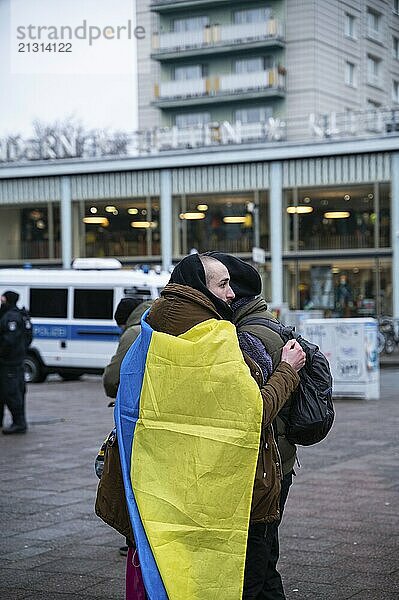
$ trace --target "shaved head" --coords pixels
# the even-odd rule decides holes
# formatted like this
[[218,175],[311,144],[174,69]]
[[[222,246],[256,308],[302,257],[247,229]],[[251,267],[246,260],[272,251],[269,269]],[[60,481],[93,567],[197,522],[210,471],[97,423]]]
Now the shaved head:
[[204,268],[206,280],[206,285],[209,290],[209,285],[211,281],[215,276],[219,269],[222,263],[216,259],[207,255],[202,255],[198,254],[199,257]]
[[231,303],[234,298],[234,293],[230,286],[230,276],[227,267],[217,259],[207,255],[198,255],[204,269],[205,274],[206,286],[213,294],[227,303]]

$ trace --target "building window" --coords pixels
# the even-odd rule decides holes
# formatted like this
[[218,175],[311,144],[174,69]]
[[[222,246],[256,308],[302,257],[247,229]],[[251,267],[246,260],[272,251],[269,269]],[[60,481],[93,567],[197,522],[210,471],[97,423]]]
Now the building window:
[[175,125],[179,128],[184,128],[207,124],[211,121],[211,117],[210,113],[206,112],[201,112],[197,113],[185,113],[179,114],[175,116]]
[[196,16],[198,17],[184,18],[180,19],[176,19],[172,21],[172,32],[178,32],[197,31],[202,29],[209,24],[209,18],[206,16]]
[[234,24],[240,24],[257,23],[266,21],[271,18],[272,12],[270,7],[263,7],[261,8],[255,8],[238,10],[234,11],[233,16],[233,20]]
[[399,103],[399,81],[395,80],[393,80],[392,85],[392,101],[395,103]]
[[257,234],[259,238],[261,247],[268,250],[270,246],[270,223],[267,217],[269,213],[266,192],[258,192],[259,219],[255,221],[253,213],[255,198],[254,193],[247,193],[237,194],[233,193],[202,195],[189,195],[174,199],[179,216],[179,225],[176,242],[181,254],[186,255],[193,247],[199,252],[213,250],[234,254],[241,253],[251,254],[254,244],[255,227],[258,227]]
[[345,14],[345,35],[350,38],[355,39],[356,35],[355,30],[355,18],[352,14],[346,13]]
[[369,185],[362,186],[351,186],[331,188],[316,188],[300,189],[296,198],[290,190],[285,191],[286,201],[283,217],[285,224],[285,249],[294,251],[301,250],[331,250],[369,248],[374,247],[374,233],[375,223],[373,187]]
[[173,80],[178,81],[184,81],[188,80],[201,79],[204,74],[204,70],[203,65],[189,65],[187,66],[175,67],[173,70]]
[[345,65],[345,84],[349,86],[354,87],[356,86],[356,72],[355,70],[356,68],[354,64],[350,62],[346,62]]
[[392,36],[392,56],[397,60],[399,60],[399,38]]
[[104,289],[75,289],[74,294],[74,318],[81,319],[113,319],[113,308],[114,290]]
[[264,106],[260,107],[255,107],[239,109],[235,111],[234,116],[234,121],[239,121],[244,124],[251,123],[262,123],[266,122],[269,118],[273,116],[273,111],[272,107],[268,106]]
[[381,59],[371,55],[367,55],[367,83],[371,85],[379,87],[380,86],[381,64]]
[[380,39],[381,29],[381,14],[369,8],[367,11],[367,32],[369,37],[373,39]]
[[266,69],[273,68],[273,57],[254,57],[246,59],[238,59],[234,61],[233,65],[233,69],[234,73],[239,74],[253,73],[262,71]]
[[379,110],[381,107],[381,103],[370,99],[368,99],[367,102],[367,112],[368,110],[366,126],[367,130],[375,133],[382,132],[383,126],[382,116]]
[[48,288],[31,288],[30,291],[29,308],[29,312],[32,317],[55,318],[67,318],[68,293],[68,289]]

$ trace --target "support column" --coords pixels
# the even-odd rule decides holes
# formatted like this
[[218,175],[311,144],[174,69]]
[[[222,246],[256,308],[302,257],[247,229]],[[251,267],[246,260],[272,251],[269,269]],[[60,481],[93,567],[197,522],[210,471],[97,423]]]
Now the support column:
[[272,305],[276,307],[281,306],[283,302],[283,273],[282,248],[282,162],[272,162],[270,166],[270,210],[271,254],[271,283]]
[[69,177],[62,177],[61,180],[61,244],[62,264],[64,269],[71,269],[72,253],[72,208],[71,185]]
[[172,175],[170,170],[162,170],[160,178],[160,200],[161,222],[161,246],[162,268],[165,271],[169,271],[172,264]]
[[391,232],[392,254],[392,277],[393,299],[393,316],[395,319],[399,319],[399,279],[398,275],[399,271],[399,151],[391,154]]

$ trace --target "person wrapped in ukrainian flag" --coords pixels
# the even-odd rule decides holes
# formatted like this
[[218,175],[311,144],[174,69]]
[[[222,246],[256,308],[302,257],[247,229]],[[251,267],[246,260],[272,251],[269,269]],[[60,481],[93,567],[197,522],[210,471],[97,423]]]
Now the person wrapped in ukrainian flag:
[[256,599],[257,562],[247,554],[249,523],[270,523],[279,518],[280,473],[271,422],[299,383],[298,370],[304,365],[305,357],[299,345],[289,342],[283,349],[281,362],[266,383],[260,366],[240,349],[230,305],[234,298],[227,268],[211,256],[194,254],[183,259],[175,268],[161,296],[143,316],[141,333],[129,350],[122,364],[115,414],[126,499],[147,598],[153,600],[249,600]]

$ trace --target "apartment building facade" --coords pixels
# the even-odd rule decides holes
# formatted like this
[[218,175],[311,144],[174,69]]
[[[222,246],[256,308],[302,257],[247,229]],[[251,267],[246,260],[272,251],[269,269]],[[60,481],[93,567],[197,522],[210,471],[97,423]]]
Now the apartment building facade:
[[396,0],[260,0],[140,0],[138,18],[152,31],[152,38],[139,47],[139,125],[144,129],[159,126],[182,128],[216,122],[263,123],[271,117],[289,120],[288,139],[297,139],[304,134],[303,125],[311,114],[346,113],[350,120],[352,113],[395,105],[399,99],[399,18]]

